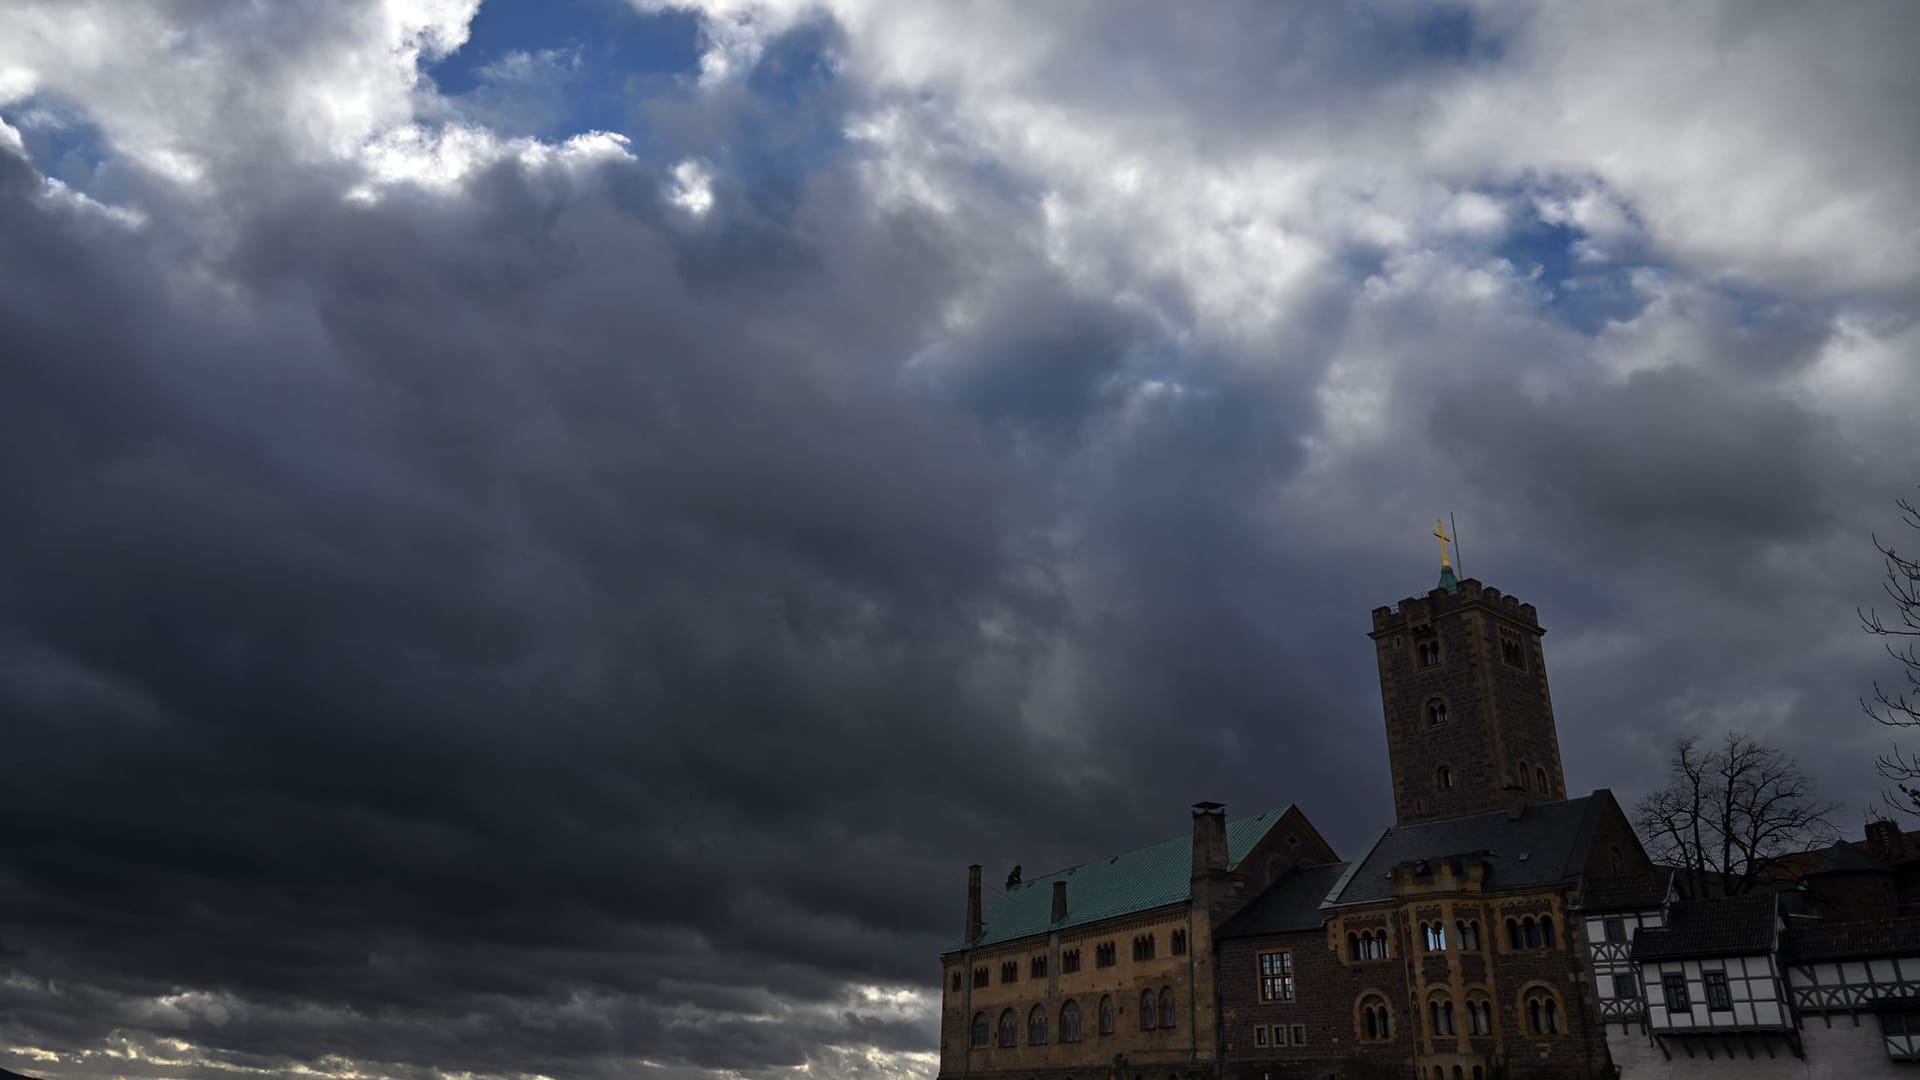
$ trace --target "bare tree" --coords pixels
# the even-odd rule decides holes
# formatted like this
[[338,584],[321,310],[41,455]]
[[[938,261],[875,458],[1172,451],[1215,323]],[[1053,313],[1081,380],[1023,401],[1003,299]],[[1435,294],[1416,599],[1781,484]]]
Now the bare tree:
[[[1877,721],[1891,727],[1920,727],[1920,559],[1900,555],[1891,544],[1883,544],[1875,533],[1872,542],[1884,559],[1886,578],[1883,586],[1894,607],[1895,621],[1890,625],[1882,619],[1877,607],[1858,612],[1864,630],[1885,640],[1886,651],[1902,666],[1905,685],[1888,689],[1875,680],[1872,697],[1860,699],[1863,710]],[[1920,815],[1920,756],[1903,752],[1897,746],[1876,761],[1880,773],[1895,784],[1901,794],[1887,796],[1888,803],[1898,810]],[[1904,498],[1895,501],[1909,527],[1920,531],[1920,510]]]
[[1760,743],[1739,732],[1729,732],[1717,747],[1703,750],[1694,736],[1676,739],[1669,786],[1644,796],[1637,805],[1635,822],[1653,860],[1680,868],[1691,895],[1734,895],[1750,891],[1780,857],[1837,841],[1839,833],[1826,819],[1839,805],[1815,797],[1809,777],[1781,750]]

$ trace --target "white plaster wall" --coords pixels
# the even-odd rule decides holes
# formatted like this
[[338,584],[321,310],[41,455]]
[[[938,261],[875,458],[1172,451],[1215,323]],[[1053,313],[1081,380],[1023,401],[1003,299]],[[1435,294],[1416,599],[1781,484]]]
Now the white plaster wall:
[[1676,1046],[1672,1060],[1666,1059],[1656,1045],[1636,1027],[1623,1032],[1618,1024],[1609,1026],[1607,1041],[1614,1063],[1622,1068],[1622,1080],[1689,1080],[1693,1078],[1753,1078],[1759,1080],[1807,1080],[1811,1078],[1842,1080],[1885,1078],[1915,1080],[1915,1067],[1897,1065],[1886,1056],[1878,1022],[1873,1016],[1861,1016],[1857,1028],[1851,1017],[1836,1016],[1830,1029],[1822,1017],[1805,1017],[1801,1033],[1806,1059],[1794,1059],[1777,1037],[1773,1042],[1776,1057],[1770,1060],[1762,1050],[1750,1061],[1742,1048],[1731,1060],[1717,1047],[1713,1061],[1698,1051],[1691,1060]]

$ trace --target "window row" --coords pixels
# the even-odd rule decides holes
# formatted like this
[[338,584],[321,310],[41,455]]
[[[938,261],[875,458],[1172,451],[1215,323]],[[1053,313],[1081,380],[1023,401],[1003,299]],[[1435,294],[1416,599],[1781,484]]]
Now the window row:
[[1529,916],[1520,919],[1508,918],[1506,924],[1510,948],[1514,950],[1529,948],[1555,948],[1556,944],[1554,923],[1551,916],[1542,916],[1537,919]]
[[[1492,1003],[1482,991],[1472,991],[1464,1004],[1467,1034],[1477,1036],[1492,1035],[1494,1030]],[[1429,997],[1428,1006],[1429,1029],[1432,1034],[1449,1035],[1458,1034],[1454,1003],[1444,991],[1437,991]]]
[[1254,1044],[1258,1047],[1285,1047],[1291,1045],[1297,1046],[1306,1044],[1304,1024],[1258,1025],[1254,1030]]
[[1388,932],[1383,929],[1348,933],[1348,960],[1353,961],[1385,959],[1390,957]]
[[[1544,986],[1532,986],[1523,991],[1519,1004],[1522,1019],[1528,1033],[1538,1036],[1561,1035],[1563,1027],[1562,1007],[1556,995]],[[1391,1010],[1383,996],[1369,992],[1357,1001],[1355,1019],[1356,1033],[1362,1041],[1387,1041],[1392,1038],[1393,1022]],[[1428,997],[1426,1019],[1430,1035],[1458,1035],[1460,1029],[1454,1001],[1445,991],[1436,991]],[[1466,1035],[1491,1036],[1495,1031],[1493,1003],[1483,991],[1471,991],[1464,1004]]]
[[[1430,922],[1422,922],[1419,927],[1426,952],[1438,952],[1449,950],[1448,928],[1443,919]],[[1459,949],[1477,952],[1481,947],[1480,928],[1477,920],[1455,920],[1454,929],[1457,933],[1454,939]]]
[[[1133,956],[1135,960],[1155,959],[1157,948],[1154,934],[1137,936],[1133,942]],[[1113,967],[1117,962],[1117,950],[1114,942],[1095,945],[1095,961],[1098,968]],[[1061,950],[1060,971],[1064,973],[1078,973],[1081,969],[1081,953],[1079,948]],[[1045,954],[1031,957],[1028,964],[1028,977],[1034,979],[1046,978],[1049,971],[1049,959]],[[1000,963],[999,983],[1005,984],[1019,981],[1020,965],[1016,959]],[[1171,955],[1184,955],[1187,951],[1187,933],[1183,930],[1173,930],[1170,936]],[[973,969],[971,984],[975,989],[992,985],[990,967],[983,966]],[[956,992],[962,990],[962,973],[955,971],[951,980],[951,989]]]
[[1551,794],[1551,789],[1548,773],[1543,766],[1530,766],[1526,761],[1520,761],[1518,768],[1518,780],[1522,789],[1535,791],[1544,794]]
[[[1139,1022],[1141,1031],[1174,1030],[1179,1025],[1176,999],[1170,987],[1162,987],[1157,993],[1151,989],[1141,992]],[[1083,1038],[1081,1010],[1077,1001],[1070,999],[1061,1005],[1058,1016],[1057,1041],[1065,1043],[1078,1042]],[[1026,1045],[1045,1045],[1049,1040],[1050,1014],[1045,1006],[1035,1004],[1026,1014]],[[998,1047],[1009,1048],[1019,1045],[1020,1022],[1016,1009],[1009,1007],[1001,1012],[997,1023]],[[1115,1005],[1111,995],[1102,995],[1097,1006],[1097,1033],[1104,1036],[1115,1032]],[[975,1048],[986,1048],[993,1033],[986,1011],[975,1013],[971,1027],[971,1045]]]
[[[1709,1011],[1730,1011],[1733,1007],[1727,975],[1724,971],[1706,971],[1701,974]],[[1685,1011],[1691,1008],[1686,975],[1678,973],[1669,973],[1662,977],[1662,986],[1666,1007],[1670,1011]],[[1620,977],[1616,977],[1616,992],[1620,984]]]

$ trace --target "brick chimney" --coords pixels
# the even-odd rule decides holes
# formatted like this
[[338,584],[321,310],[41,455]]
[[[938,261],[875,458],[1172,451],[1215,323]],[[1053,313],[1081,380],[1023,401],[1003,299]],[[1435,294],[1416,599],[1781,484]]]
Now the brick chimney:
[[1063,880],[1055,880],[1052,887],[1052,923],[1059,923],[1066,918],[1068,909],[1067,902],[1067,882]]
[[1867,853],[1875,860],[1884,864],[1896,863],[1907,855],[1907,840],[1896,821],[1885,819],[1869,821],[1866,826]]
[[981,864],[971,864],[968,869],[968,885],[965,940],[969,945],[979,940],[983,933]]

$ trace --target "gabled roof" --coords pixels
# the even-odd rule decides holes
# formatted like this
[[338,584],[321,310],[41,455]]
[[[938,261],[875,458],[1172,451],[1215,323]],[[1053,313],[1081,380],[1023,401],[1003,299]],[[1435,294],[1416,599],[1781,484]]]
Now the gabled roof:
[[[972,947],[990,945],[1188,901],[1191,895],[1192,835],[1188,835],[1083,864],[1017,884],[992,903],[984,915],[984,934]],[[1291,808],[1289,804],[1255,816],[1228,821],[1226,828],[1229,868],[1234,870]],[[1052,919],[1052,882],[1067,881],[1067,917],[1056,924]],[[955,940],[945,952],[952,953],[970,946]]]
[[1579,909],[1591,913],[1643,910],[1661,907],[1665,903],[1674,887],[1673,872],[1663,868],[1652,874],[1590,880],[1584,884]]
[[1666,928],[1641,928],[1635,934],[1631,957],[1636,961],[1765,954],[1773,950],[1778,928],[1777,893],[1768,892],[1732,897],[1680,902],[1671,906]]
[[1391,871],[1398,865],[1453,856],[1473,857],[1489,864],[1485,888],[1502,890],[1570,881],[1580,877],[1586,862],[1587,850],[1605,807],[1613,800],[1603,788],[1592,795],[1566,801],[1530,804],[1516,820],[1503,809],[1456,818],[1393,827],[1385,831],[1325,900],[1332,906],[1385,900],[1391,896]]
[[1785,952],[1794,961],[1832,960],[1866,957],[1920,956],[1920,917],[1906,916],[1826,924],[1793,922],[1788,927]]
[[1867,872],[1890,873],[1890,868],[1869,857],[1853,844],[1842,841],[1819,853],[1811,865],[1802,872],[1802,876],[1849,872]]
[[1216,940],[1319,929],[1326,919],[1320,909],[1322,900],[1350,865],[1338,862],[1292,869],[1251,901],[1240,911],[1223,923],[1214,936]]

